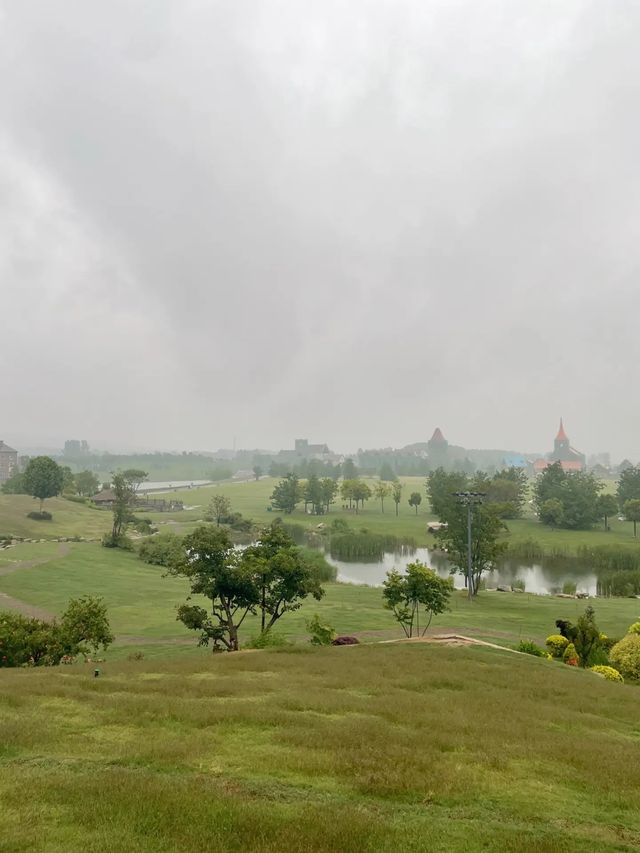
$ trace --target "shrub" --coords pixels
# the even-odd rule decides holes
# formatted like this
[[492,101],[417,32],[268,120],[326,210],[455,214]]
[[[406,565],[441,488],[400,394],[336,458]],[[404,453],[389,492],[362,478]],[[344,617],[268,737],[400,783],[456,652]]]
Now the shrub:
[[610,662],[622,675],[625,679],[640,680],[640,634],[632,634],[628,634],[623,638],[612,648],[609,656]]
[[526,588],[525,580],[517,578],[512,582],[512,591],[519,590],[524,592]]
[[336,633],[333,627],[326,623],[321,622],[317,614],[307,623],[307,629],[311,635],[310,643],[314,645],[321,645],[326,646],[330,645],[336,637]]
[[331,645],[335,646],[352,645],[359,644],[359,640],[355,637],[351,636],[339,636],[332,641]]
[[627,633],[632,634],[639,634],[640,636],[640,621],[633,623],[628,629]]
[[565,664],[572,666],[579,666],[580,662],[579,656],[573,643],[569,643],[565,649],[562,657]]
[[101,543],[103,547],[110,548],[118,548],[129,551],[133,550],[133,543],[126,535],[114,536],[112,532],[104,534]]
[[336,567],[330,564],[321,552],[307,548],[303,548],[302,551],[305,561],[309,567],[314,578],[321,582],[328,582],[335,581],[337,576],[337,571]]
[[562,588],[562,593],[566,595],[576,595],[577,585],[574,581],[565,581]]
[[138,554],[141,560],[149,564],[168,567],[182,552],[182,539],[174,533],[167,532],[148,538],[141,542],[138,548]]
[[246,645],[247,648],[258,649],[274,648],[286,646],[290,644],[288,640],[283,635],[271,630],[269,630],[252,637]]
[[527,654],[538,657],[542,657],[546,658],[548,656],[546,651],[533,642],[526,640],[521,640],[518,646],[518,651]]
[[28,513],[27,517],[33,520],[44,521],[48,521],[52,520],[52,514],[48,512],[43,510],[44,511],[33,511]]
[[551,635],[546,638],[546,646],[548,651],[552,656],[554,658],[562,658],[565,650],[569,644],[568,639],[560,634]]
[[590,667],[591,671],[602,676],[607,680],[609,680],[624,683],[624,678],[616,669],[610,666],[602,665],[598,665]]

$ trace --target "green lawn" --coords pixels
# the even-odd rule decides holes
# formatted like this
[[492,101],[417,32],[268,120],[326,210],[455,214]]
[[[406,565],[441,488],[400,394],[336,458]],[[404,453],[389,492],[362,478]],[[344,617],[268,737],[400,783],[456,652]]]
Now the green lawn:
[[[21,559],[29,559],[29,548],[42,559],[49,557],[49,561],[5,574],[0,563],[0,591],[56,615],[63,611],[69,598],[86,593],[105,597],[111,623],[119,640],[108,657],[125,655],[135,648],[150,654],[166,654],[169,649],[182,652],[195,645],[195,637],[175,620],[175,609],[188,595],[188,587],[185,580],[163,576],[164,569],[142,563],[134,553],[102,548],[98,543],[64,543],[64,545],[24,545],[5,553],[18,552]],[[462,590],[452,596],[451,610],[434,620],[434,628],[454,629],[462,633],[469,632],[502,644],[513,645],[522,637],[542,642],[547,635],[555,631],[554,624],[557,618],[576,619],[586,606],[582,601],[513,593],[483,592],[470,604]],[[325,585],[326,595],[320,602],[309,600],[299,611],[286,615],[279,624],[278,631],[296,641],[306,641],[306,622],[316,612],[343,634],[356,634],[365,640],[398,637],[402,634],[389,612],[382,607],[381,589],[332,583]],[[640,619],[640,601],[632,599],[599,599],[594,603],[600,628],[611,636],[622,635],[630,623]],[[257,619],[248,618],[242,635],[245,641],[257,632]],[[60,556],[56,549],[67,548],[68,554]],[[209,654],[201,649],[199,655]]]
[[593,674],[546,661],[480,648],[452,648],[400,645],[273,652],[103,664],[100,678],[92,678],[92,666],[2,672],[0,679],[0,800],[0,849],[20,853],[68,853],[246,851],[254,853],[339,853],[522,851],[561,853],[631,851],[640,847],[640,736],[637,688],[608,683]]
[[0,495],[0,535],[7,535],[25,538],[49,538],[81,536],[87,538],[101,538],[111,525],[111,514],[90,508],[85,505],[59,498],[48,499],[43,506],[45,510],[53,515],[52,521],[38,521],[27,518],[29,512],[38,510],[40,503],[27,495]]

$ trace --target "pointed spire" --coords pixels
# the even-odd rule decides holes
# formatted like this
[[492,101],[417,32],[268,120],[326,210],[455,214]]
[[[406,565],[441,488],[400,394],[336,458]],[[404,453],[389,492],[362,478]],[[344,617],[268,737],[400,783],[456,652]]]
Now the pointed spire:
[[558,433],[556,437],[556,441],[567,441],[569,440],[564,429],[562,417],[560,420],[560,424]]
[[447,442],[440,428],[438,426],[434,431],[429,443],[441,444]]

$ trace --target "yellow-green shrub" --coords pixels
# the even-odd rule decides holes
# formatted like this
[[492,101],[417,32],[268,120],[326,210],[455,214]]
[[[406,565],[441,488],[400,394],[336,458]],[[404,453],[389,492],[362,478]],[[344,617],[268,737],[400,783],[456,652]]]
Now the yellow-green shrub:
[[559,634],[551,635],[546,638],[546,646],[549,653],[555,658],[561,658],[566,648],[569,644],[567,638]]
[[591,671],[602,676],[607,680],[609,680],[624,683],[624,679],[618,671],[612,667],[604,665],[597,665],[590,668]]
[[573,643],[569,643],[564,651],[562,656],[564,663],[573,666],[578,666],[580,661],[579,656]]
[[639,634],[640,636],[640,621],[637,621],[630,626],[628,630],[629,635],[630,634]]
[[612,648],[609,655],[610,663],[622,674],[625,679],[640,679],[640,634],[633,633],[629,633]]

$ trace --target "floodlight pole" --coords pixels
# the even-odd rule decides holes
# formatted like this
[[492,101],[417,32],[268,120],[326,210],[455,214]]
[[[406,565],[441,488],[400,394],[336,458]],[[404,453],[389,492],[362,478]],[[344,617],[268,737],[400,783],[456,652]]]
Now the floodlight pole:
[[466,506],[467,510],[467,587],[469,601],[473,596],[472,567],[472,506],[481,503],[485,493],[473,492],[466,491],[454,493],[454,495],[462,506]]

